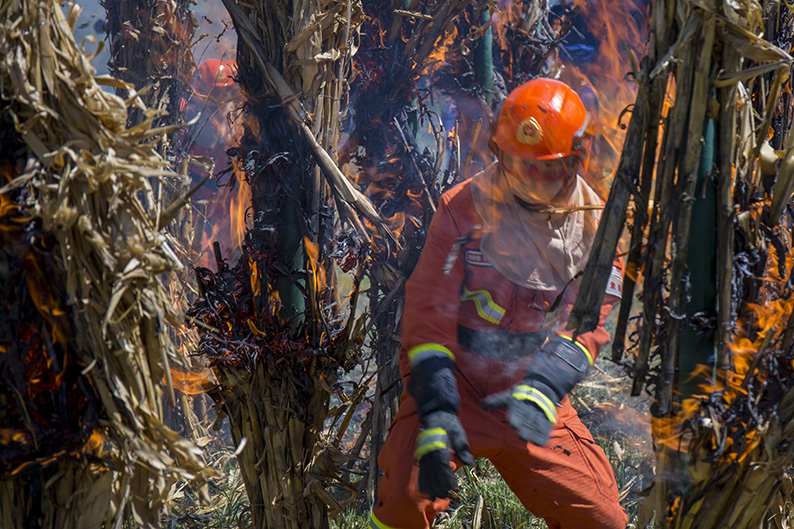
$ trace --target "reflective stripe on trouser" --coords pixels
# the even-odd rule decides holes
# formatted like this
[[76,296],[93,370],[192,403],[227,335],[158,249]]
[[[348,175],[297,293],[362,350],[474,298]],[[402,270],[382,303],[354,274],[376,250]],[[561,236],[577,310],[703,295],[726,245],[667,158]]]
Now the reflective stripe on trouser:
[[[525,507],[537,516],[545,519],[550,529],[624,529],[628,519],[619,502],[614,472],[600,447],[595,443],[566,398],[558,409],[558,426],[552,430],[549,441],[544,448],[522,442],[505,422],[502,410],[485,411],[478,405],[481,395],[476,395],[459,375],[458,385],[461,396],[460,416],[474,457],[488,457]],[[418,493],[418,467],[412,457],[419,425],[415,401],[405,396],[379,456],[379,463],[384,474],[379,483],[379,500],[372,513],[381,525],[374,525],[374,529],[428,529],[435,515],[448,507],[448,500],[431,501]]]
[[395,527],[389,526],[383,523],[377,518],[373,512],[370,512],[370,519],[368,525],[369,529],[401,529]]

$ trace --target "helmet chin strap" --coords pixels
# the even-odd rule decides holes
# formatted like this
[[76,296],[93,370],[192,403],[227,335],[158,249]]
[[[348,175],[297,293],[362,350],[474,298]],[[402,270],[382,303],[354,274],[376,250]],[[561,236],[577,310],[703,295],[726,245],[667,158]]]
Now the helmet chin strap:
[[516,194],[514,192],[513,196],[516,202],[522,209],[533,212],[543,212],[549,209],[550,206],[547,204],[535,203],[531,203],[526,201]]

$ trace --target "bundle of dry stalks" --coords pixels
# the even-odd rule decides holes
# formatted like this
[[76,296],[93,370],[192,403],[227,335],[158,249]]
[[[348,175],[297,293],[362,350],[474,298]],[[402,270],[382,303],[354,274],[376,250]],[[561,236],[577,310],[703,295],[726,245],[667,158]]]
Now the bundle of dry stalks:
[[[195,30],[198,24],[192,12],[190,0],[141,0],[131,1],[101,0],[106,12],[110,56],[108,64],[111,75],[131,85],[148,110],[158,112],[153,125],[159,127],[183,123],[183,111],[190,102],[206,95],[191,93],[191,80],[194,70],[193,48],[202,37],[193,42]],[[187,153],[194,147],[195,137],[207,123],[206,119],[180,132],[175,129],[158,143],[158,150],[170,160],[176,160],[182,180],[161,181],[154,187],[159,201],[170,202],[169,210],[161,213],[160,226],[167,227],[164,233],[180,262],[197,262],[205,215],[199,215],[193,204],[183,208],[184,201],[172,201],[178,195],[188,199],[191,186],[195,192],[204,181],[193,185],[189,169],[193,163],[201,163],[211,175],[215,166],[223,168],[225,160],[191,156]],[[206,418],[206,399],[179,392],[177,407],[166,406],[164,410],[167,425],[197,440],[206,436],[207,432],[201,418]],[[195,298],[195,277],[190,269],[173,270],[165,280],[169,291],[168,300],[176,313],[183,314]],[[198,370],[200,361],[187,355],[196,349],[199,338],[196,331],[181,326],[168,329],[180,355],[181,368],[175,374],[183,380],[194,365]],[[130,108],[128,114],[128,123],[137,125],[147,117],[140,108]],[[116,94],[126,98],[130,95],[126,89],[116,88]],[[201,113],[208,113],[208,99],[201,108]]]
[[[0,189],[1,195],[21,200],[18,210],[52,240],[51,261],[59,272],[35,287],[41,292],[64,293],[55,303],[68,313],[65,336],[72,336],[60,363],[77,369],[96,398],[96,427],[85,434],[94,440],[11,468],[4,468],[0,484],[0,524],[5,529],[34,525],[56,528],[120,527],[130,517],[142,527],[157,527],[160,512],[175,483],[188,481],[200,492],[208,474],[197,448],[162,423],[162,398],[173,398],[168,365],[175,353],[165,330],[175,319],[158,276],[181,266],[159,230],[162,209],[151,182],[175,176],[154,148],[159,137],[171,129],[151,127],[158,114],[148,112],[135,95],[125,102],[102,88],[117,87],[133,91],[132,87],[110,78],[96,78],[88,57],[72,38],[80,9],[70,4],[67,16],[57,2],[15,0],[0,5],[1,83],[4,121],[13,123],[21,150],[4,155],[4,163],[13,162],[10,181]],[[29,415],[22,422],[28,428],[2,437],[4,448],[24,449],[36,444],[36,418]],[[128,106],[134,105],[147,116],[144,122],[126,129]],[[18,417],[11,415],[4,424],[19,425]],[[39,379],[25,380],[31,392]],[[58,274],[63,279],[48,289],[47,280],[57,281]],[[38,307],[44,317],[55,309]],[[60,350],[49,345],[44,354]],[[22,397],[17,413],[25,409]],[[4,348],[0,358],[14,349]]]
[[[333,256],[337,239],[359,249],[367,245],[369,236],[357,215],[363,215],[388,237],[389,230],[370,202],[344,177],[335,160],[340,114],[344,109],[351,58],[355,50],[357,29],[363,15],[358,1],[321,2],[297,0],[287,7],[271,2],[247,4],[224,0],[239,36],[238,56],[239,80],[247,96],[245,133],[234,150],[235,177],[251,185],[251,214],[240,260],[230,266],[223,261],[220,245],[215,246],[216,270],[198,269],[201,297],[189,313],[202,332],[200,349],[210,360],[219,384],[210,391],[220,415],[229,417],[233,439],[240,444],[239,460],[255,526],[279,528],[328,527],[330,515],[340,512],[352,491],[329,492],[343,460],[341,442],[356,407],[367,391],[365,386],[346,395],[336,383],[339,371],[353,367],[362,339],[353,291],[349,316],[342,312]],[[341,405],[329,410],[330,396],[340,395]],[[326,435],[324,426],[334,420],[339,428]],[[356,263],[362,253],[353,251]]]
[[[759,527],[769,509],[782,514],[786,506],[772,507],[784,473],[791,465],[790,403],[794,381],[791,370],[790,289],[786,276],[791,264],[791,211],[783,213],[791,198],[792,171],[789,159],[792,149],[789,71],[793,59],[783,48],[791,47],[791,11],[773,3],[711,1],[692,3],[671,0],[652,3],[648,53],[636,75],[639,91],[619,166],[570,325],[581,333],[593,327],[630,201],[634,206],[622,304],[615,339],[614,360],[622,360],[636,286],[642,284],[640,324],[629,336],[629,350],[633,353],[634,395],[644,388],[654,393],[654,435],[657,442],[657,478],[640,516],[641,527],[655,514],[656,527]],[[695,315],[689,310],[694,266],[713,267],[714,300]],[[715,234],[713,241],[694,237],[693,213],[712,193],[716,211],[706,221]],[[695,350],[682,339],[683,331],[694,332],[708,343],[699,349],[714,352],[712,359],[695,357]],[[714,262],[687,263],[689,251],[701,245],[714,244]],[[685,379],[701,375],[700,397],[682,402],[694,385]],[[713,364],[692,372],[692,365],[709,362]],[[679,391],[687,383],[686,395]]]

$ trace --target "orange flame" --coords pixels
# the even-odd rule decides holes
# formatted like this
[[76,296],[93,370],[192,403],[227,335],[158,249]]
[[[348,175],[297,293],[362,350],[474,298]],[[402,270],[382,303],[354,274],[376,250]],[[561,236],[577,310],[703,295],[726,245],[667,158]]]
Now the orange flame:
[[85,447],[84,447],[86,451],[97,455],[101,455],[104,451],[104,446],[107,439],[106,438],[99,429],[95,429],[87,441]]
[[[779,296],[784,291],[787,279],[781,276],[776,250],[770,249],[767,258],[764,281],[758,294],[759,303],[745,303],[741,316],[736,323],[738,328],[733,341],[729,346],[732,355],[733,371],[719,373],[714,378],[712,366],[699,365],[690,376],[704,381],[698,387],[703,393],[683,400],[680,410],[674,417],[656,420],[654,424],[655,434],[661,443],[673,448],[686,450],[686,443],[679,443],[686,421],[700,416],[708,422],[712,419],[703,413],[702,403],[706,395],[713,395],[718,392],[722,407],[730,406],[737,398],[748,395],[748,378],[758,365],[759,356],[769,349],[778,347],[794,308],[794,299]],[[733,447],[732,452],[739,461],[748,456],[763,437],[756,427],[747,423],[740,447],[735,446],[735,440],[730,437],[724,440],[726,444],[725,451]],[[791,270],[794,265],[794,255],[787,255],[784,270]],[[761,214],[761,208],[756,208],[750,213],[756,217]]]
[[[204,393],[207,387],[212,387],[215,383],[215,379],[213,374],[209,368],[198,368],[189,372],[171,367],[170,371],[172,380],[172,384],[175,389],[187,395],[196,395]],[[163,380],[165,384],[165,377]]]
[[262,337],[266,336],[265,333],[260,330],[259,329],[256,325],[253,319],[254,318],[248,318],[246,321],[247,325],[254,335]]
[[448,56],[452,51],[458,36],[458,32],[457,28],[453,26],[452,30],[445,35],[439,36],[431,53],[429,54],[422,72],[425,75],[430,75],[443,67]]
[[230,235],[232,241],[236,247],[242,246],[248,225],[246,219],[246,212],[251,202],[252,195],[250,187],[245,178],[244,172],[242,169],[238,160],[233,160],[233,166],[237,177],[238,191],[236,196],[232,198],[230,207],[231,229]]
[[257,265],[256,261],[249,255],[249,266],[251,271],[250,278],[251,290],[255,298],[259,295],[261,291],[261,287]]
[[[0,231],[16,231],[20,230],[20,226],[30,222],[35,217],[32,215],[25,215],[20,212],[20,206],[12,202],[11,198],[6,195],[0,195],[0,217],[4,222],[0,224]],[[5,222],[11,223],[7,225]]]
[[319,246],[304,236],[304,243],[308,260],[312,273],[315,291],[319,292],[325,287],[326,281],[325,268],[319,265]]
[[[589,174],[601,195],[606,194],[620,154],[626,130],[618,126],[620,117],[625,108],[635,102],[637,89],[635,84],[626,80],[627,75],[639,67],[639,58],[645,53],[641,48],[646,42],[644,19],[645,15],[633,3],[622,0],[608,0],[596,3],[576,0],[576,4],[581,8],[581,15],[589,32],[597,37],[599,43],[595,59],[584,65],[565,64],[560,78],[582,93],[592,90],[597,100],[596,107],[589,109],[596,122],[596,139],[591,151]],[[592,103],[585,98],[586,105]]]

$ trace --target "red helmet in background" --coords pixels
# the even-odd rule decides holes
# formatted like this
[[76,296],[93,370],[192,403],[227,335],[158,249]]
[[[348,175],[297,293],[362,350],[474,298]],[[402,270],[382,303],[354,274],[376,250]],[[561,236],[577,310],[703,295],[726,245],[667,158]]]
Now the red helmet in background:
[[233,76],[237,73],[236,61],[232,60],[228,61],[216,59],[210,59],[197,66],[191,86],[196,94],[203,97],[207,97],[212,93],[219,93],[226,89],[231,88],[234,84]]
[[592,133],[586,108],[578,94],[565,83],[547,78],[539,78],[530,81],[514,89],[503,103],[494,122],[491,135],[492,149],[496,147],[507,154],[525,159],[550,160],[571,156],[586,158],[589,141]]

